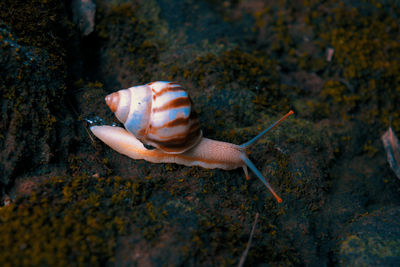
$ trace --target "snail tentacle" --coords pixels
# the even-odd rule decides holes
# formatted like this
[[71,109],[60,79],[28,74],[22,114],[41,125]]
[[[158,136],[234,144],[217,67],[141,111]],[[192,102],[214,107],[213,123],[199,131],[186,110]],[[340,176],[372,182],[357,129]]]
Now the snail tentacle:
[[295,113],[291,110],[289,112],[277,121],[260,133],[258,135],[247,142],[241,145],[240,146],[244,148],[248,148],[249,147],[257,141],[262,137],[268,132],[277,126],[284,120],[291,115]]
[[244,153],[243,155],[242,153],[241,158],[244,162],[253,172],[261,181],[269,190],[276,199],[279,204],[280,202],[281,204],[282,200],[276,193],[271,186],[265,179],[261,173],[255,166],[248,158]]

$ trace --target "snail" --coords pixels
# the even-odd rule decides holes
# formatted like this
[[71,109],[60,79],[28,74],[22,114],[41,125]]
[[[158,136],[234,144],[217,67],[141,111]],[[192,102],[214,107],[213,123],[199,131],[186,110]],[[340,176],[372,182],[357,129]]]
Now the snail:
[[283,202],[255,166],[246,155],[247,149],[265,134],[284,120],[294,112],[290,110],[287,114],[249,141],[240,145],[214,140],[203,137],[198,118],[188,93],[177,83],[158,81],[121,90],[106,96],[105,101],[118,120],[124,124],[125,128],[110,126],[91,126],[90,128],[94,135],[116,151],[133,159],[142,159],[154,163],[174,163],[189,166],[198,166],[211,169],[218,168],[225,170],[230,170],[243,167],[246,179],[250,179],[247,168],[250,168],[254,173],[270,191],[279,203]]

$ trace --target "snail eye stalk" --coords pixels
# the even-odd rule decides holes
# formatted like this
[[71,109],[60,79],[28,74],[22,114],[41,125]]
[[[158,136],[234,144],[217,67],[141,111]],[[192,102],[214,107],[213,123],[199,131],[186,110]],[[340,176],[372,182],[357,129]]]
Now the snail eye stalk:
[[[276,193],[272,188],[271,186],[262,175],[261,173],[249,159],[245,154],[241,154],[241,158],[243,161],[261,181],[269,190],[275,198],[279,204],[283,201],[282,200]],[[253,138],[247,142],[239,146],[245,149],[251,146],[252,145],[267,133],[271,130],[277,126],[287,118],[294,113],[291,109],[288,113],[281,118],[266,129]],[[244,166],[245,173],[246,175],[246,179],[248,179],[248,175],[247,170]]]
[[247,148],[253,144],[268,132],[277,126],[288,117],[294,113],[291,109],[289,112],[277,121],[274,123],[269,127],[260,133],[258,135],[247,142],[241,145],[239,145],[243,148]]
[[282,200],[276,193],[271,186],[265,179],[262,175],[261,173],[249,159],[243,154],[242,153],[241,158],[245,163],[253,172],[269,190],[275,198],[279,204],[280,202],[281,204]]

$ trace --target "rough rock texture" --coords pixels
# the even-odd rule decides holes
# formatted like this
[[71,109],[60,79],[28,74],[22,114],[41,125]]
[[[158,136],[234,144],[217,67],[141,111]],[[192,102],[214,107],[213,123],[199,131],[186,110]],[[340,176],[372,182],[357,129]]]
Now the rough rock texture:
[[[398,239],[399,231],[400,181],[390,169],[380,138],[391,122],[394,133],[400,136],[400,37],[398,1],[298,1],[236,1],[154,0],[114,1],[96,0],[96,27],[89,36],[80,37],[78,27],[73,24],[70,2],[34,0],[28,6],[21,1],[0,1],[0,17],[4,22],[2,29],[1,52],[2,91],[1,100],[1,167],[9,174],[0,214],[0,265],[66,265],[75,262],[79,265],[143,265],[147,266],[174,265],[197,266],[236,265],[246,247],[255,214],[260,214],[245,265],[253,266],[390,265],[399,261]],[[242,170],[226,171],[135,161],[116,153],[90,135],[85,120],[99,117],[106,124],[118,123],[104,103],[104,96],[116,90],[157,80],[171,80],[181,83],[192,96],[205,136],[238,144],[244,143],[292,108],[297,113],[252,147],[249,156],[282,198],[283,204],[277,203],[254,175],[247,182]],[[334,49],[333,57],[326,59],[328,49]],[[47,123],[40,123],[39,118],[45,118]],[[22,69],[21,81],[17,74]]]
[[400,212],[398,208],[383,208],[369,214],[365,212],[361,217],[350,223],[349,227],[344,231],[339,242],[338,260],[340,264],[344,265],[361,266],[397,266],[400,259],[400,223],[398,220]]
[[82,34],[82,35],[86,36],[93,32],[95,25],[95,21],[96,7],[95,3],[91,0],[73,0],[72,3],[72,7],[73,19],[74,23],[78,26]]
[[67,154],[59,150],[65,149],[70,137],[61,137],[68,121],[61,111],[67,105],[63,101],[66,88],[64,80],[64,66],[54,66],[47,49],[35,48],[19,44],[18,37],[4,24],[0,24],[0,72],[2,73],[0,81],[1,108],[0,121],[0,183],[3,187],[13,184],[15,177],[40,166],[44,166],[52,160],[55,154]]

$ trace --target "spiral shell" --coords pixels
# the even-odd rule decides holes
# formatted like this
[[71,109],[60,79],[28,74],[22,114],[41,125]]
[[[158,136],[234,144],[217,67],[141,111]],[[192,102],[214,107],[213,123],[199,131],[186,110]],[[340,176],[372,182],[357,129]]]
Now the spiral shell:
[[126,129],[134,135],[145,144],[151,145],[169,154],[177,154],[185,152],[199,143],[202,137],[202,133],[197,115],[193,108],[192,102],[187,92],[179,85],[175,83],[158,81],[143,85],[133,87],[116,92],[109,95],[105,98],[107,104],[121,122],[124,123]]

